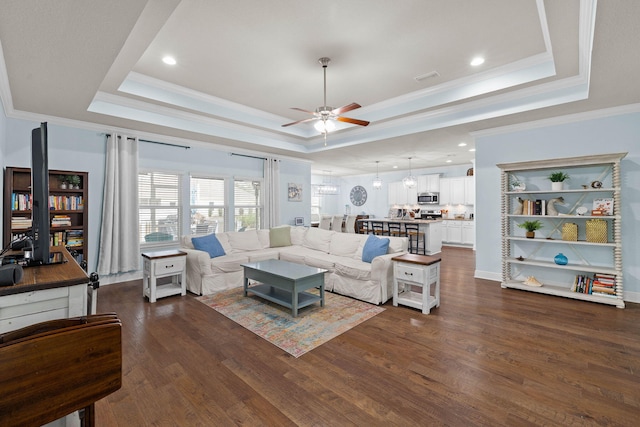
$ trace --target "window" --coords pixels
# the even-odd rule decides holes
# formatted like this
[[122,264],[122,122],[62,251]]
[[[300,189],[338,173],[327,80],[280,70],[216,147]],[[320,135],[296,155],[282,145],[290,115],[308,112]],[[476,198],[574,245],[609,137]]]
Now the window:
[[262,206],[261,181],[236,179],[234,182],[234,218],[235,230],[240,231],[247,229],[260,229],[262,225]]
[[190,179],[190,230],[192,234],[208,234],[225,231],[225,218],[226,202],[225,193],[225,180],[221,178],[193,177],[193,175]]
[[179,237],[182,214],[182,208],[180,200],[181,175],[176,173],[154,172],[139,172],[138,177],[139,205],[139,227],[140,243],[148,243],[168,241],[177,241]]

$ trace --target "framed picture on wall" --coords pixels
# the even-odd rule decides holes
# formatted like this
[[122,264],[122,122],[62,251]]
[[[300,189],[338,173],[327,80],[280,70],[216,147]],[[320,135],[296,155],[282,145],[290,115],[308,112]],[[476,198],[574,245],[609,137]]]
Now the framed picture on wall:
[[288,185],[288,201],[291,201],[298,202],[302,201],[302,184],[290,183]]

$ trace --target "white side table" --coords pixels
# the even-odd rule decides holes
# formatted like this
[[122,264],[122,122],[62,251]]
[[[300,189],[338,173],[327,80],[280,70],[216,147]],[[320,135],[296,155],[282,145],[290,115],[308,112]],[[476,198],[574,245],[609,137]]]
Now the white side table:
[[[440,306],[440,257],[412,254],[404,254],[404,255],[393,257],[394,267],[393,306],[403,305],[422,310],[422,314],[429,314],[431,308]],[[417,287],[422,288],[420,293],[413,289]]]
[[[144,267],[143,268],[143,296],[148,297],[150,303],[155,303],[158,298],[174,295],[186,295],[186,274],[185,270],[187,253],[177,250],[164,250],[162,251],[146,252],[142,254]],[[157,286],[157,278],[172,277],[172,282]]]

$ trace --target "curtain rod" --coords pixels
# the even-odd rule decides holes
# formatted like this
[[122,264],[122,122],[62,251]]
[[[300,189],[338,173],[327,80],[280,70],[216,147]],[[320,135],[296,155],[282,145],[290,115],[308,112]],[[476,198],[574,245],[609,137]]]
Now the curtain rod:
[[244,154],[234,153],[233,152],[229,154],[232,156],[238,156],[250,158],[265,160],[267,160],[267,158],[263,157],[248,155]]
[[[156,144],[169,146],[182,148],[186,149],[190,149],[192,147],[190,146],[181,145],[163,142],[154,141],[143,139],[138,139],[138,141],[143,142]],[[127,139],[132,140],[136,139],[128,136],[127,138]],[[112,135],[107,133],[106,136],[110,136]],[[120,134],[116,137],[121,138]]]

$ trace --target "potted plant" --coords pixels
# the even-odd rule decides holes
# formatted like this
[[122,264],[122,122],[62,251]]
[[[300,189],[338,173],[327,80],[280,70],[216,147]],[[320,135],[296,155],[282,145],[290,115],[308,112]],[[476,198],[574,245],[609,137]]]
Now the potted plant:
[[552,183],[552,190],[555,191],[559,191],[563,189],[563,182],[568,179],[570,178],[568,174],[564,172],[560,171],[555,171],[557,172],[552,172],[548,177],[548,178]]
[[543,224],[538,220],[535,220],[531,221],[524,221],[523,223],[519,224],[518,223],[518,227],[523,228],[527,231],[526,232],[525,236],[528,238],[534,238],[535,236],[535,230],[537,230],[543,227]]
[[73,175],[68,177],[69,179],[68,184],[69,182],[70,188],[80,189],[79,188],[81,182],[81,180],[80,176],[76,175]]
[[60,188],[63,189],[67,189],[70,182],[70,180],[71,176],[67,175],[58,175],[58,179],[60,183]]

